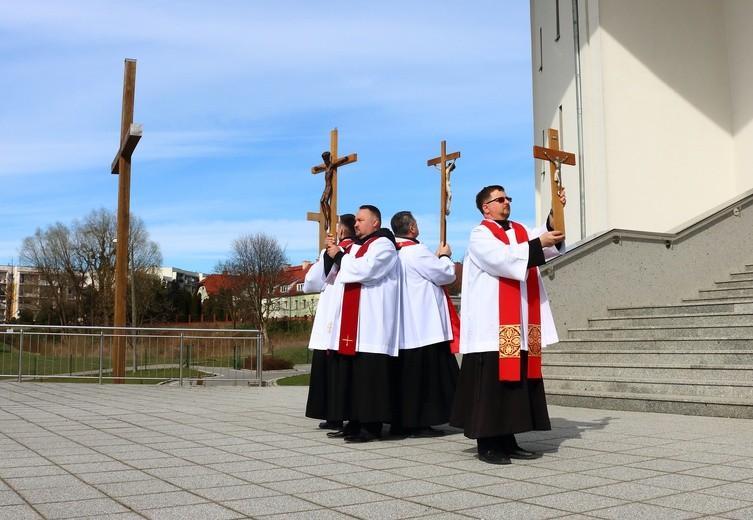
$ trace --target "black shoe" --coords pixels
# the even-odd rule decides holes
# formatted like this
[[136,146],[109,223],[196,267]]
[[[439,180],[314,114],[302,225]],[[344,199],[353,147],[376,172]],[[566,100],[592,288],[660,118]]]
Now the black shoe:
[[345,443],[362,443],[374,441],[380,438],[364,429],[362,429],[354,435],[345,436]]
[[445,431],[435,429],[429,426],[414,429],[409,436],[416,438],[427,438],[440,437],[445,435]]
[[395,437],[404,438],[410,435],[412,429],[391,425],[389,431],[389,436]]
[[494,450],[490,450],[483,453],[479,453],[478,456],[479,460],[490,464],[501,465],[506,465],[511,464],[511,459],[504,452]]
[[351,423],[349,423],[337,431],[329,432],[328,431],[327,436],[333,438],[343,438],[347,436],[351,436],[357,433],[361,428]]
[[523,449],[519,447],[509,450],[505,450],[506,455],[511,459],[530,460],[538,458],[540,456],[537,453]]
[[324,421],[318,424],[320,429],[335,430],[339,430],[343,428],[343,422],[341,421]]

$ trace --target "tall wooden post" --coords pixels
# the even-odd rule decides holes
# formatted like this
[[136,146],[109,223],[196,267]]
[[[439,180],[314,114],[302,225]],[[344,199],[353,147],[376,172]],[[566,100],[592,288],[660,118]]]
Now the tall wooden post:
[[[441,171],[440,186],[440,244],[446,244],[446,217],[450,212],[451,191],[450,186],[450,173],[455,169],[455,160],[461,156],[460,151],[454,152],[450,154],[446,154],[446,141],[441,141],[441,151],[440,156],[427,161],[427,166],[435,166]],[[451,161],[448,166],[447,161]]]
[[126,59],[125,64],[120,142],[120,146],[111,167],[111,173],[119,175],[118,192],[117,234],[114,314],[114,324],[116,330],[112,364],[114,383],[124,383],[125,372],[126,342],[125,331],[117,328],[126,326],[126,305],[128,274],[130,207],[131,156],[142,135],[142,125],[133,124],[135,89],[136,60]]
[[357,161],[357,154],[353,154],[340,158],[338,156],[338,131],[335,127],[331,132],[331,138],[330,151],[325,151],[322,155],[324,162],[311,168],[311,173],[314,174],[325,172],[325,187],[320,201],[321,217],[324,220],[326,227],[325,231],[334,234],[338,220],[337,205],[337,171],[340,166],[343,166]]

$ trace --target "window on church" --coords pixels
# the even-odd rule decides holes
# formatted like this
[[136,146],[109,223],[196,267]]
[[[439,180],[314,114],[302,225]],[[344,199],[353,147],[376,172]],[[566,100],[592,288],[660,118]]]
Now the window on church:
[[555,41],[558,41],[560,38],[560,0],[555,0]]

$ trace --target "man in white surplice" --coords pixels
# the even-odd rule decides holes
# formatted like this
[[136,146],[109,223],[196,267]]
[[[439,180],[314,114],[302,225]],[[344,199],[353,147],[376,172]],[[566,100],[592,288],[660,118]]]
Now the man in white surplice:
[[344,284],[342,303],[333,324],[333,350],[337,351],[332,396],[334,413],[330,419],[349,421],[345,429],[330,436],[343,436],[347,442],[367,442],[380,438],[383,423],[392,422],[397,411],[397,396],[395,368],[398,353],[397,338],[397,311],[399,294],[398,277],[398,257],[394,235],[389,229],[381,227],[381,213],[374,205],[362,205],[355,216],[356,242],[347,255],[329,236],[327,240],[327,256],[338,266],[339,272],[335,284]]
[[450,342],[453,338],[453,318],[457,318],[453,305],[443,287],[455,281],[455,265],[451,258],[451,247],[445,243],[440,244],[435,254],[418,240],[419,230],[415,217],[408,211],[400,211],[391,218],[391,226],[397,241],[401,279],[399,332],[400,408],[399,421],[392,425],[391,432],[416,437],[430,437],[441,436],[444,432],[431,427],[447,423],[453,405],[459,371],[458,362],[451,351]]
[[[312,359],[309,389],[305,415],[312,418],[325,419],[318,426],[323,429],[340,430],[343,426],[343,421],[330,421],[331,392],[333,355],[331,355],[333,321],[342,299],[342,284],[335,285],[338,267],[328,260],[325,249],[323,249],[317,262],[311,266],[305,276],[303,289],[305,293],[320,292],[308,347],[312,352]],[[339,247],[347,253],[354,242],[355,232],[354,226],[355,218],[354,214],[341,214],[336,229]]]
[[[538,455],[519,447],[513,434],[529,431],[551,429],[540,368],[541,348],[558,341],[545,290],[538,269],[546,260],[565,252],[564,233],[552,229],[550,214],[544,226],[532,230],[509,220],[512,199],[501,185],[484,187],[477,195],[475,204],[485,219],[472,230],[463,266],[460,347],[463,356],[460,376],[450,424],[463,429],[466,436],[477,440],[479,460],[493,464],[509,464],[512,459],[531,459]],[[564,188],[559,199],[565,204]],[[529,287],[537,292],[529,295]]]

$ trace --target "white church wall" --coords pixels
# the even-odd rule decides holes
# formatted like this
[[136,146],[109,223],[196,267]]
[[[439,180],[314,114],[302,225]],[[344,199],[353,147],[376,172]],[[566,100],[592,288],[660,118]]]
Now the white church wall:
[[753,188],[753,172],[750,155],[753,148],[753,82],[753,33],[750,29],[753,18],[753,3],[749,0],[726,0],[725,5],[725,19],[727,28],[728,66],[730,73],[732,113],[732,124],[735,135],[735,173],[737,190],[741,192]]
[[676,0],[672,1],[636,0],[625,2],[610,0],[600,2],[600,26],[602,30],[607,171],[608,203],[612,209],[608,226],[651,231],[665,231],[734,196],[732,123],[722,4],[703,0]]
[[[531,0],[534,99],[534,144],[541,144],[541,134],[550,126],[562,132],[562,148],[582,155],[581,165],[574,167],[563,166],[563,177],[569,193],[566,215],[569,242],[613,228],[624,228],[664,232],[718,205],[753,186],[752,176],[744,173],[740,156],[753,145],[753,96],[749,87],[752,67],[748,66],[753,39],[745,29],[753,18],[753,3],[737,1],[721,2],[714,0],[606,0],[578,3],[579,11],[582,118],[582,148],[578,149],[572,0],[559,0],[559,39],[555,39],[556,1]],[[535,161],[538,217],[543,218],[549,207],[548,177],[539,176],[545,167],[542,161]],[[585,230],[580,226],[578,168],[583,168],[585,200]]]

